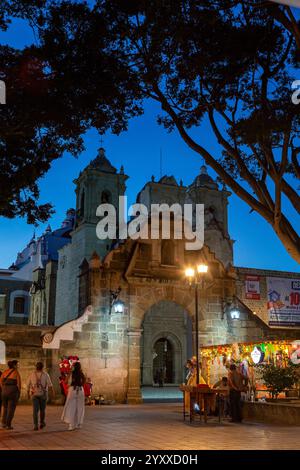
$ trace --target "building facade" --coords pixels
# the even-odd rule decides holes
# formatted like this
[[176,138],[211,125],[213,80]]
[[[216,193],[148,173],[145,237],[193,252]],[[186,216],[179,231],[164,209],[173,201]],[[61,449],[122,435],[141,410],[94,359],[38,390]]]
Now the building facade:
[[[273,272],[233,267],[233,243],[229,233],[227,212],[229,193],[225,187],[221,188],[208,174],[205,166],[190,185],[178,184],[173,176],[165,176],[156,181],[153,177],[138,194],[137,203],[144,204],[149,213],[153,205],[166,204],[173,206],[174,216],[170,218],[170,239],[161,237],[161,218],[157,237],[151,238],[145,236],[121,239],[116,234],[104,240],[97,237],[96,228],[103,215],[97,211],[99,204],[112,204],[116,210],[116,221],[123,221],[119,211],[119,198],[125,194],[127,177],[121,167],[119,173],[106,158],[104,150],[100,149],[98,154],[74,182],[76,187],[76,211],[72,212],[72,222],[60,232],[49,232],[52,240],[55,234],[64,239],[49,256],[49,240],[47,259],[43,259],[32,271],[30,294],[30,332],[36,331],[41,341],[40,352],[35,338],[35,355],[46,359],[53,378],[57,378],[61,356],[78,355],[84,370],[94,383],[94,393],[122,402],[137,403],[141,402],[141,387],[155,385],[160,370],[164,371],[165,383],[176,386],[184,381],[184,363],[195,351],[196,320],[194,287],[189,285],[185,276],[185,268],[203,263],[208,264],[208,272],[200,286],[198,294],[199,305],[198,326],[200,346],[205,346],[279,338],[300,338],[300,321],[288,322],[285,315],[272,318],[278,302],[279,288],[271,290],[272,278],[293,280],[295,287],[300,276],[296,273]],[[177,237],[173,228],[179,219],[183,222],[185,204],[204,204],[204,246],[200,249],[187,249],[188,240],[184,231]],[[7,336],[7,327],[0,330],[0,339],[7,337],[9,357],[19,349],[13,346],[13,335]],[[239,319],[231,318],[232,307],[239,310]],[[148,220],[150,231],[152,222],[151,215]],[[292,298],[295,303],[298,298],[295,294]]]
[[15,271],[10,269],[2,269],[0,272],[0,325],[11,324],[27,324],[30,312],[30,293],[31,283],[30,281],[21,279],[15,276]]
[[12,324],[30,324],[35,326],[42,325],[55,325],[55,319],[56,279],[58,259],[58,250],[64,246],[71,242],[70,233],[73,230],[75,221],[75,209],[69,209],[63,222],[59,229],[53,230],[49,225],[43,234],[38,238],[34,235],[25,248],[17,254],[16,260],[10,268],[0,270],[0,322],[3,324],[7,323]]

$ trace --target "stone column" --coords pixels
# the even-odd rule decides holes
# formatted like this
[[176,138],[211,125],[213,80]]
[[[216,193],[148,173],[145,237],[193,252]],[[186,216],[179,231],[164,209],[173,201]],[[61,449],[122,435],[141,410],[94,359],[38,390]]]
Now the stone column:
[[141,380],[140,373],[140,366],[141,362],[140,353],[140,342],[141,334],[143,330],[138,328],[131,328],[127,330],[128,340],[128,379],[127,402],[129,404],[142,404],[142,399],[140,385]]

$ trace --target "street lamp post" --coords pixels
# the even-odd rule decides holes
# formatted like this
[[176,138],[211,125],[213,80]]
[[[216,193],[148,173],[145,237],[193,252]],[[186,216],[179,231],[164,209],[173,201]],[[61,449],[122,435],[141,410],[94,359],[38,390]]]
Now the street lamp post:
[[190,286],[194,285],[195,291],[195,332],[196,336],[195,340],[196,356],[196,365],[197,369],[196,384],[199,385],[200,381],[199,357],[199,318],[198,311],[199,313],[198,304],[198,288],[199,284],[203,281],[203,275],[207,273],[208,269],[208,266],[204,264],[200,264],[194,268],[190,267],[185,270],[185,274],[189,282]]
[[200,382],[199,353],[199,326],[198,307],[198,284],[196,281],[195,286],[195,311],[196,331],[196,339],[195,344],[196,342],[196,353],[197,371],[196,384],[198,385]]

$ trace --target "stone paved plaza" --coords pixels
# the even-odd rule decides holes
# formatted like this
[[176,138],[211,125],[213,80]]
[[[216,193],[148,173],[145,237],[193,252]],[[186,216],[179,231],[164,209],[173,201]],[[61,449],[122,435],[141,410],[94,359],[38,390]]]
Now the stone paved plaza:
[[149,404],[135,406],[121,405],[86,407],[86,415],[83,429],[70,432],[66,430],[67,426],[60,421],[62,407],[54,406],[49,406],[47,410],[47,427],[41,431],[32,431],[31,413],[31,406],[18,406],[15,417],[13,431],[0,430],[0,450],[8,450],[12,449],[25,450],[31,449],[38,450],[86,449],[101,450],[173,450],[180,449],[184,450],[253,449],[300,449],[299,428],[294,426],[289,427],[251,423],[234,424],[227,422],[220,424],[214,419],[205,426],[204,422],[191,425],[187,422],[183,422],[181,404]]

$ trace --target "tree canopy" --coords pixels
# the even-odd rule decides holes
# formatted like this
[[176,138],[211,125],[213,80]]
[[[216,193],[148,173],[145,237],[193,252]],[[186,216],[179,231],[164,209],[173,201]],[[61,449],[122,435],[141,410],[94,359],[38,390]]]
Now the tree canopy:
[[19,50],[3,44],[0,49],[0,79],[5,80],[7,91],[7,104],[0,107],[0,215],[11,218],[17,216],[26,216],[29,222],[42,221],[47,220],[53,209],[49,203],[39,205],[39,194],[38,181],[49,169],[53,161],[62,156],[65,150],[76,156],[83,150],[83,135],[88,128],[95,127],[101,134],[110,129],[117,134],[127,128],[128,119],[141,112],[131,88],[135,78],[125,71],[117,59],[107,49],[107,28],[100,12],[91,10],[86,3],[34,1],[30,2],[21,1],[5,1],[0,8],[0,23],[2,30],[6,28],[11,17],[20,17],[27,21],[35,33],[36,43]]
[[[199,0],[168,2],[132,2],[124,4],[118,0],[105,2],[105,9],[115,53],[127,68],[134,72],[144,96],[161,103],[162,113],[157,120],[170,131],[175,128],[189,147],[203,157],[206,162],[233,191],[270,224],[294,260],[300,261],[300,239],[292,220],[287,219],[283,209],[283,201],[289,201],[299,216],[300,210],[300,201],[297,183],[300,175],[299,156],[299,109],[291,100],[291,85],[296,76],[295,69],[299,63],[298,34],[298,25],[289,8],[267,2],[255,1],[235,1]],[[220,155],[211,155],[206,144],[206,135],[203,124],[207,119],[211,130],[221,149]]]
[[[24,9],[24,1],[12,2],[6,0],[0,10],[0,25],[4,28],[10,15],[25,17],[35,31],[37,40],[35,44],[20,51],[2,45],[0,71],[8,85],[8,105],[0,109],[3,124],[0,130],[0,183],[1,190],[0,213],[9,217],[26,214],[30,220],[45,218],[50,206],[38,206],[38,178],[47,171],[53,160],[61,156],[66,149],[76,155],[82,150],[82,135],[90,127],[95,127],[102,133],[109,129],[116,133],[126,130],[129,118],[142,113],[144,99],[151,99],[159,103],[162,110],[157,122],[171,132],[176,129],[186,144],[203,158],[235,193],[270,224],[294,260],[300,261],[300,239],[295,221],[286,216],[284,208],[287,201],[300,215],[299,179],[300,175],[299,106],[293,104],[291,85],[297,77],[296,70],[299,64],[300,42],[299,26],[290,7],[262,0],[148,0],[141,1],[100,0],[88,3],[65,1],[49,2],[45,0],[26,2],[30,7]],[[221,151],[216,155],[210,152],[206,142],[205,121],[208,125]]]

